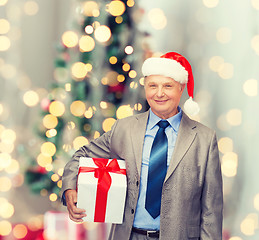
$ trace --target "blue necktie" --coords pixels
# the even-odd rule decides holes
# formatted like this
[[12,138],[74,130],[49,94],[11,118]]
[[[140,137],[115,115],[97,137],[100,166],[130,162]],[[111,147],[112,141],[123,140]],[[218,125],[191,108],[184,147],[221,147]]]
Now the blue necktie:
[[154,219],[160,215],[161,200],[162,190],[163,183],[166,175],[167,169],[167,159],[168,145],[168,141],[167,137],[165,133],[165,128],[169,125],[168,121],[162,120],[156,124],[158,124],[159,128],[152,145],[149,161],[148,176],[145,207],[146,209]]

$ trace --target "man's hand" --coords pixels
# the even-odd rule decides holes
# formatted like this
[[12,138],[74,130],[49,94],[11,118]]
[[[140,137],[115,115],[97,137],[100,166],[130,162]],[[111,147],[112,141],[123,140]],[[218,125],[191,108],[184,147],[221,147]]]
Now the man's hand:
[[83,222],[83,220],[82,218],[86,216],[85,211],[84,209],[80,209],[76,207],[77,199],[77,194],[76,190],[75,190],[70,189],[65,191],[65,196],[70,219],[76,222]]

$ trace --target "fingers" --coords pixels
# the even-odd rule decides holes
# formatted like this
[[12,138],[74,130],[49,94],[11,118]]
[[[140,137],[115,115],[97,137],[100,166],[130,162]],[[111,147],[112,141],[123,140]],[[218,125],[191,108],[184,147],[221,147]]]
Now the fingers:
[[86,217],[85,210],[76,207],[77,199],[77,192],[74,190],[67,190],[65,193],[66,203],[67,201],[67,207],[69,214],[70,219],[76,222],[83,222],[83,217]]

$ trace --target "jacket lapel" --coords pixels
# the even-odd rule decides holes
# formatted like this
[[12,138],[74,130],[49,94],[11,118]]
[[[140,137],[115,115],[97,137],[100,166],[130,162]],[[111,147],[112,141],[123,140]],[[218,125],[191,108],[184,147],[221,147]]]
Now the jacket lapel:
[[175,147],[166,176],[165,181],[171,176],[183,158],[183,157],[188,150],[195,138],[196,134],[195,128],[196,128],[195,122],[189,119],[189,118],[183,111],[183,114],[181,122],[179,128],[179,130],[176,142]]
[[135,121],[134,121],[132,126],[131,127],[131,139],[133,147],[134,152],[134,156],[136,161],[137,169],[140,177],[141,168],[142,156],[144,139],[146,130],[147,123],[149,115],[149,111],[148,111],[141,114],[136,115],[135,117]]

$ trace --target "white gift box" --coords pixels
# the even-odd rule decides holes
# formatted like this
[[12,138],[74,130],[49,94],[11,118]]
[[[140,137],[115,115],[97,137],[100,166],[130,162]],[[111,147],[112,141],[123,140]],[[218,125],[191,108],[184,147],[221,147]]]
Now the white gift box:
[[85,210],[87,216],[83,220],[87,222],[98,222],[117,223],[119,224],[123,222],[124,209],[125,205],[126,191],[127,186],[126,177],[125,160],[92,158],[81,157],[79,162],[78,185],[78,192],[77,207]]

